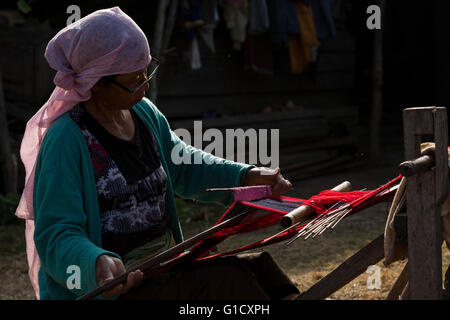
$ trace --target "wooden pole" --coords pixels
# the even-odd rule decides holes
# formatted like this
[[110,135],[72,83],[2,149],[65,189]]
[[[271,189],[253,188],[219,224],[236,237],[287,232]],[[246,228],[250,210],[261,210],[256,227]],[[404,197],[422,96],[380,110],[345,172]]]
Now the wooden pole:
[[[164,30],[165,23],[166,19],[166,10],[169,0],[160,0],[159,2],[157,18],[155,24],[154,34],[151,43],[151,52],[152,56],[158,57],[161,53],[162,41]],[[149,93],[150,97],[149,97],[152,102],[156,103],[158,94],[157,89],[157,73],[150,82],[150,89]]]
[[361,274],[366,271],[368,267],[377,263],[384,257],[384,235],[382,234],[375,239],[352,256],[325,277],[296,298],[296,300],[321,300],[326,298],[353,280]]
[[[382,93],[383,87],[383,33],[384,23],[382,22],[381,29],[377,30],[375,28],[373,59],[373,91],[370,127],[370,158],[373,163],[377,163],[380,158],[380,127],[383,104],[383,97]],[[381,21],[382,21],[385,13],[385,0],[378,0],[377,3],[381,10]]]
[[[314,210],[310,206],[306,205],[303,205],[293,210],[287,214],[281,219],[280,223],[283,228],[288,228],[300,222],[301,223],[308,219],[314,214]],[[332,189],[330,190],[342,192],[347,192],[351,191],[352,187],[350,182],[345,181],[340,184]]]
[[13,167],[11,155],[11,151],[9,137],[6,114],[6,111],[4,95],[2,83],[2,75],[0,71],[0,167],[1,181],[0,192],[4,193],[15,192],[13,184]]
[[168,48],[172,34],[176,19],[178,6],[179,3],[178,0],[172,0],[170,6],[168,17],[165,30],[164,29],[164,33],[162,45],[162,53],[164,53]]
[[402,296],[402,292],[403,292],[408,282],[408,263],[406,263],[402,271],[398,277],[391,290],[386,298],[386,300],[398,300]]
[[409,299],[430,299],[434,300],[442,298],[442,254],[441,250],[442,240],[442,233],[440,207],[448,194],[448,142],[447,115],[446,108],[440,107],[424,107],[420,108],[411,108],[403,110],[404,130],[404,144],[406,160],[415,160],[421,155],[420,145],[423,139],[427,136],[427,142],[435,141],[435,166],[429,170],[407,177],[406,193],[407,201],[408,229],[408,249]]
[[103,293],[103,292],[111,289],[118,285],[126,282],[129,273],[139,270],[145,273],[148,271],[150,274],[158,269],[171,263],[180,254],[186,254],[188,249],[217,232],[228,227],[241,223],[243,219],[247,216],[249,212],[243,212],[217,224],[202,232],[169,249],[158,254],[131,268],[121,275],[117,277],[89,292],[77,298],[77,300],[89,300]]
[[399,167],[399,170],[402,175],[406,177],[415,175],[421,173],[430,169],[434,164],[434,156],[428,155],[424,155],[414,160],[406,161],[401,163]]

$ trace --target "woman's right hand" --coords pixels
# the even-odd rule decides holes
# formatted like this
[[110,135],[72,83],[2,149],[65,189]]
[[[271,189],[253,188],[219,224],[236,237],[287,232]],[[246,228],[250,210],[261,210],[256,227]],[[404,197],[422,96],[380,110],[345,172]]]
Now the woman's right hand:
[[[107,255],[102,255],[98,257],[96,265],[96,271],[97,281],[99,286],[103,285],[108,282],[126,272],[125,266],[121,260],[115,257]],[[107,291],[103,292],[103,295],[108,298],[110,298],[117,295],[126,293],[131,288],[140,284],[143,278],[143,273],[139,270],[129,273],[126,284],[120,284],[113,288]]]

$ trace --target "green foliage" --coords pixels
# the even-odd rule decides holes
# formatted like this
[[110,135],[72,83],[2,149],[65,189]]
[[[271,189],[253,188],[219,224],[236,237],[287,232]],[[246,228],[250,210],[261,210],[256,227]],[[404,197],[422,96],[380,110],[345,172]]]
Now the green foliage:
[[9,193],[5,195],[0,195],[0,225],[4,225],[14,223],[16,223],[20,220],[15,216],[15,212],[18,205],[20,199],[20,195],[15,193]]

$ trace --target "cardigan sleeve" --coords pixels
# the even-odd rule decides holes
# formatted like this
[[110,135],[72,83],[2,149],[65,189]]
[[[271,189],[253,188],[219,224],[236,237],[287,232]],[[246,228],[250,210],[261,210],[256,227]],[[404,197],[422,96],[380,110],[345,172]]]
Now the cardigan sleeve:
[[[74,297],[79,296],[97,287],[96,270],[97,257],[104,254],[120,257],[95,245],[88,235],[87,228],[87,216],[85,210],[83,196],[83,183],[89,183],[83,179],[81,164],[81,143],[73,130],[68,125],[64,126],[57,124],[55,128],[51,127],[44,139],[37,162],[33,198],[35,225],[34,241],[41,261],[41,271],[59,285],[61,291],[70,290]],[[80,287],[68,288],[68,283],[70,271],[75,266],[80,272]]]
[[161,138],[162,148],[174,189],[175,193],[184,198],[194,199],[203,202],[214,202],[226,205],[232,204],[233,199],[231,193],[227,193],[217,192],[218,193],[204,192],[208,188],[214,188],[237,187],[243,185],[243,180],[247,171],[256,166],[236,162],[217,157],[185,143],[172,131],[166,118],[149,100],[145,100],[147,105],[146,112],[151,114],[146,116],[151,117],[152,113],[155,118],[158,132]]

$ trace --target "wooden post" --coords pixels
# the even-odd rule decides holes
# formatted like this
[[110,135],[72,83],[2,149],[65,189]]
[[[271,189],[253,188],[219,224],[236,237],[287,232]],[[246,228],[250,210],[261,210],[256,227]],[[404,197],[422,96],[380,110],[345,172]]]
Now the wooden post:
[[170,6],[168,17],[165,30],[164,29],[164,34],[162,42],[162,53],[164,53],[168,48],[172,35],[173,30],[176,20],[177,14],[177,10],[179,5],[178,0],[172,0]]
[[403,292],[408,282],[408,264],[407,262],[402,271],[398,277],[396,281],[392,287],[391,290],[386,298],[386,300],[398,300],[402,296],[402,292]]
[[321,280],[297,297],[296,300],[320,300],[326,298],[353,280],[361,274],[366,271],[368,267],[377,263],[384,257],[384,233],[375,239],[352,256]]
[[2,75],[0,71],[0,172],[1,176],[0,179],[1,183],[0,188],[0,192],[3,193],[15,192],[13,185],[13,170],[9,137],[6,114],[6,110],[3,90],[2,81]]
[[376,164],[380,158],[380,126],[383,104],[383,97],[382,93],[383,87],[383,30],[384,26],[383,19],[385,12],[385,0],[378,0],[377,3],[380,8],[381,14],[381,29],[375,30],[373,56],[373,71],[372,104],[370,128],[370,161]]
[[[160,0],[159,2],[157,18],[155,24],[154,34],[151,42],[151,54],[157,57],[161,54],[162,41],[164,30],[165,23],[166,19],[166,9],[168,5],[168,0]],[[150,100],[155,103],[157,102],[157,73],[150,82],[150,90],[149,94],[150,96]]]
[[442,299],[442,254],[441,250],[442,238],[440,207],[448,194],[448,144],[447,113],[445,107],[423,107],[421,108],[411,108],[403,110],[405,160],[413,160],[421,156],[420,147],[421,142],[435,142],[435,166],[429,170],[407,177],[406,195],[407,199],[408,229],[408,251],[409,299]]

